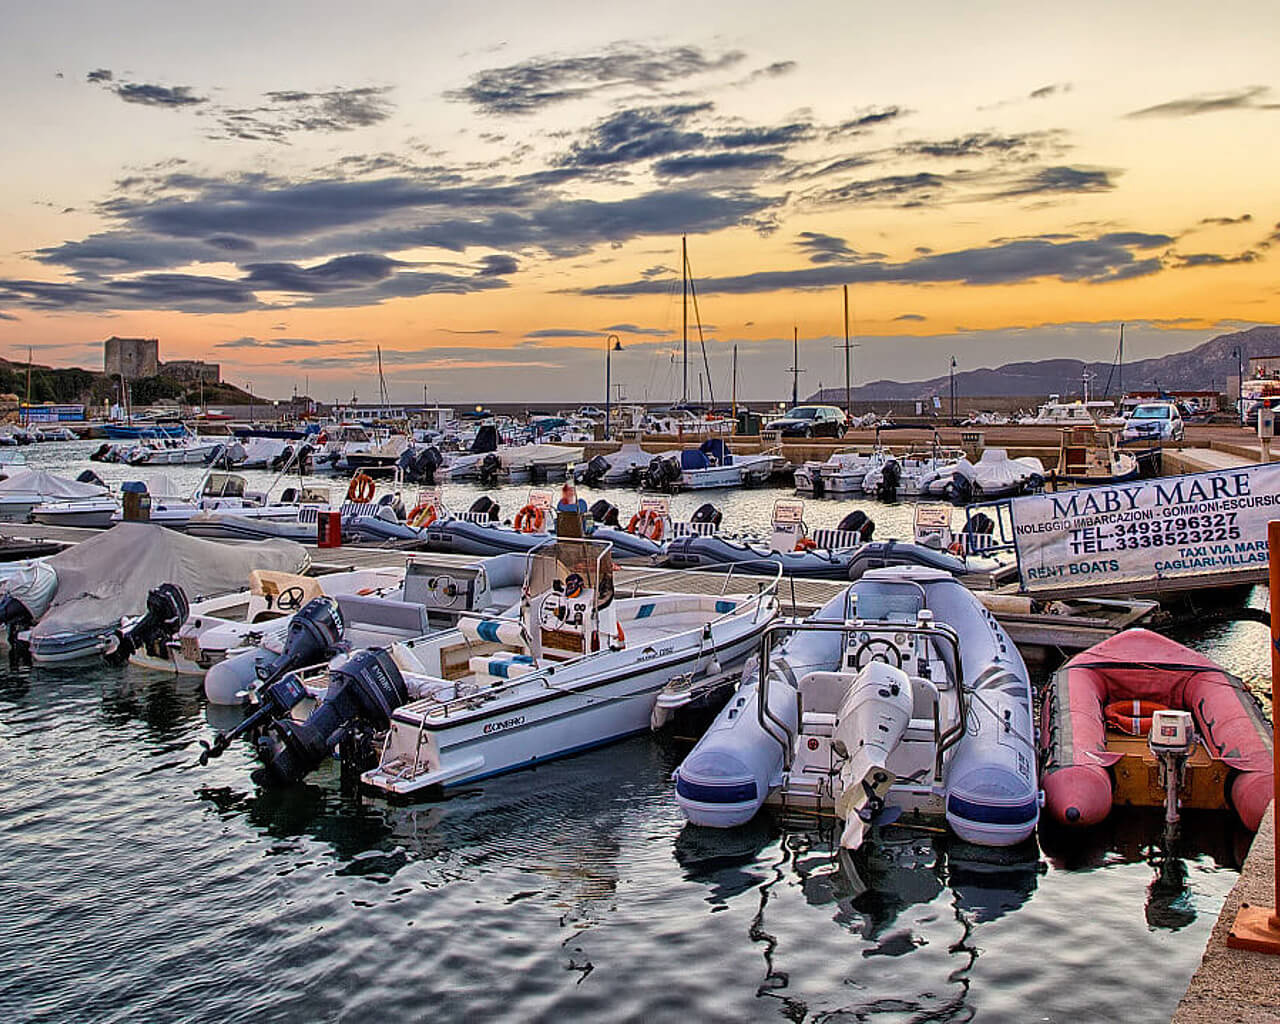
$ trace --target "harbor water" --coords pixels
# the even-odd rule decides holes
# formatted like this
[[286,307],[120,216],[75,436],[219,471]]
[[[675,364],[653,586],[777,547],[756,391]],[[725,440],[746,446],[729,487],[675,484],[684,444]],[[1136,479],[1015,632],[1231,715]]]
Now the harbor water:
[[[786,835],[767,817],[729,832],[689,827],[674,804],[670,774],[689,746],[682,738],[645,736],[465,788],[446,799],[397,805],[344,787],[336,764],[326,765],[304,787],[261,793],[250,783],[251,749],[240,743],[207,767],[197,767],[198,741],[237,720],[238,711],[205,707],[198,680],[105,665],[16,666],[0,663],[0,1014],[22,1021],[700,1020],[867,1021],[1167,1021],[1190,977],[1250,839],[1222,815],[1189,816],[1173,850],[1161,850],[1157,817],[1126,814],[1085,839],[1047,834],[1013,851],[984,851],[930,830],[891,828],[844,866],[823,834]],[[1259,687],[1269,681],[1264,627],[1245,622],[1179,637]],[[672,511],[683,516],[707,499],[722,507],[730,530],[763,529],[779,489],[677,496]],[[910,534],[911,505],[810,501],[805,510],[810,526],[830,526],[857,506],[876,519],[878,538]],[[61,471],[83,468],[84,445],[28,449],[30,463]],[[450,485],[445,497],[461,509],[482,492],[471,485]],[[494,494],[508,516],[522,504],[526,487]],[[112,483],[139,476],[126,466],[95,467]],[[194,484],[201,467],[174,467],[169,475]],[[627,513],[635,492],[602,492]]]

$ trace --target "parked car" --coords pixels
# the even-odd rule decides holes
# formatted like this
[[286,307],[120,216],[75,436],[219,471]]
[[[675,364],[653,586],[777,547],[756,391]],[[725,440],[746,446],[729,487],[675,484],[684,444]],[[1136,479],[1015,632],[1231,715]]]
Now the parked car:
[[810,438],[819,437],[842,437],[846,427],[846,417],[844,412],[836,406],[816,405],[806,405],[793,408],[780,417],[767,422],[765,429],[781,431],[782,436]]
[[1172,402],[1145,402],[1136,406],[1125,424],[1122,437],[1126,441],[1137,441],[1141,440],[1174,442],[1183,440],[1185,431],[1183,420],[1176,404]]

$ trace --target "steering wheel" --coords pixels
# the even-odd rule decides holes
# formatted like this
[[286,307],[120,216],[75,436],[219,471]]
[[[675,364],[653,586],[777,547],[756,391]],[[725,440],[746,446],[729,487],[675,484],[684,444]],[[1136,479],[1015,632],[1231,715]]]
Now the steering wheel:
[[539,606],[539,624],[542,629],[553,631],[557,630],[563,626],[568,614],[568,606],[562,601],[558,599],[553,600],[550,595]]
[[276,607],[278,611],[295,611],[301,606],[304,595],[304,591],[301,586],[293,585],[281,591],[277,596]]
[[434,593],[441,594],[445,600],[441,602],[443,606],[451,608],[456,606],[458,598],[462,595],[462,590],[455,578],[450,575],[443,574],[431,579],[429,583],[429,590]]
[[860,669],[874,661],[879,661],[900,669],[902,665],[902,654],[892,641],[884,638],[872,638],[861,643],[855,652],[853,660],[854,669]]

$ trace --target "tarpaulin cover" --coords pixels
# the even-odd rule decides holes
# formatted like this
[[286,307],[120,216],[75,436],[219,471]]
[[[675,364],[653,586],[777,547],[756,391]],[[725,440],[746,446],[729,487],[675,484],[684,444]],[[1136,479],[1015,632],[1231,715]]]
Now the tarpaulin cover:
[[309,556],[301,545],[284,539],[232,545],[191,537],[154,524],[126,522],[46,560],[58,576],[58,589],[51,607],[32,630],[33,638],[68,632],[99,632],[116,626],[122,618],[144,612],[147,592],[162,583],[175,583],[183,589],[191,602],[248,587],[249,571],[259,569],[300,572],[309,566]]
[[10,473],[6,479],[0,482],[0,497],[12,495],[37,495],[48,500],[67,500],[100,496],[106,493],[103,487],[96,485],[63,478],[43,470],[31,469],[22,469]]

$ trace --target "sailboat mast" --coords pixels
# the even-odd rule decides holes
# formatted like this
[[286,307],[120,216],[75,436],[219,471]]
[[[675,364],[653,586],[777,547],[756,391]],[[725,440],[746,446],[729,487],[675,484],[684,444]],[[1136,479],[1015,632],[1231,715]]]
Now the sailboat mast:
[[24,420],[24,425],[30,426],[30,420],[32,400],[31,392],[32,376],[33,346],[29,346],[29,355],[26,385],[26,410]]
[[688,401],[688,273],[687,237],[682,235],[682,290],[683,294],[682,313],[683,370],[682,377],[682,402],[687,405]]
[[1124,339],[1124,321],[1120,326],[1119,348],[1118,355],[1118,392],[1121,404],[1123,406],[1124,391],[1123,386],[1123,371],[1124,351],[1123,347]]
[[792,369],[793,377],[793,394],[792,407],[798,406],[798,376],[799,372],[798,357],[798,326],[793,326],[793,365]]
[[851,358],[850,343],[848,287],[846,283],[843,288],[844,329],[845,343],[844,347],[845,365],[845,409],[847,417],[852,418],[851,387]]
[[732,349],[732,392],[731,399],[732,417],[735,422],[737,421],[736,394],[737,376],[737,346],[735,342]]

